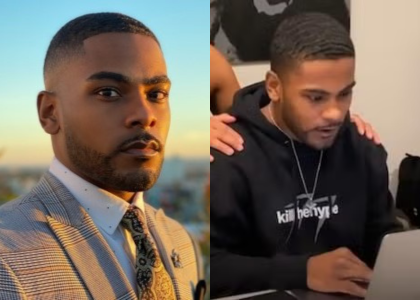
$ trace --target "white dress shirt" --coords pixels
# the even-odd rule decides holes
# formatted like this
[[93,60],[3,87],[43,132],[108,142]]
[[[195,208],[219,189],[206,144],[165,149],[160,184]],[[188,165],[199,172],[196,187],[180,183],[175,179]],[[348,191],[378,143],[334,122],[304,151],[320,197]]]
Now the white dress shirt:
[[[124,228],[120,223],[130,203],[88,182],[75,174],[62,164],[58,159],[54,158],[50,166],[49,170],[70,192],[87,212],[100,232],[105,238],[116,257],[128,279],[134,291],[138,293],[136,286],[135,264],[136,246],[129,231]],[[144,212],[144,202],[142,193],[138,191],[135,195],[131,204],[139,208]]]

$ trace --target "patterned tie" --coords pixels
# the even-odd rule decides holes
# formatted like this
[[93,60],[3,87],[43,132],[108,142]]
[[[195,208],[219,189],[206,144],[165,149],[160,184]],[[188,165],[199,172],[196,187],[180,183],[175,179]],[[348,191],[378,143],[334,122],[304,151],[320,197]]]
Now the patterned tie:
[[151,239],[150,234],[147,227],[144,213],[137,207],[130,207],[125,214],[121,222],[130,232],[136,245],[136,278],[139,294],[139,299],[144,300],[175,300],[176,298],[173,285],[171,279],[162,262],[156,247]]

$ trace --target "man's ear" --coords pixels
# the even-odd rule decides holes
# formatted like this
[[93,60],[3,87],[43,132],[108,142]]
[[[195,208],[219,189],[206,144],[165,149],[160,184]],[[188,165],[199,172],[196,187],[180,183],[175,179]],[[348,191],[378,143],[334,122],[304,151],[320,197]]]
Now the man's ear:
[[38,115],[41,125],[46,133],[53,135],[57,134],[60,130],[60,126],[57,101],[55,94],[53,92],[45,91],[41,91],[37,97],[37,105]]
[[269,97],[273,102],[280,102],[283,94],[282,84],[281,80],[278,75],[274,72],[269,70],[266,74],[265,85],[266,90]]

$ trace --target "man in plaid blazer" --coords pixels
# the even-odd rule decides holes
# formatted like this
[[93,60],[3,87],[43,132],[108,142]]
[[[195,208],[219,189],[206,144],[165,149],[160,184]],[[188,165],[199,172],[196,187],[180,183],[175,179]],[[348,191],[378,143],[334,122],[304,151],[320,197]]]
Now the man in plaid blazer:
[[71,21],[58,31],[50,43],[44,63],[45,90],[38,94],[38,116],[43,128],[51,137],[55,157],[48,171],[30,193],[0,207],[0,299],[131,299],[144,298],[145,292],[138,289],[140,277],[136,271],[137,265],[150,257],[136,257],[137,242],[120,223],[129,207],[139,209],[146,217],[147,230],[169,278],[172,293],[164,299],[192,299],[195,287],[200,278],[199,252],[190,236],[180,224],[166,216],[162,210],[156,210],[143,202],[142,192],[153,186],[159,175],[164,155],[164,147],[170,123],[169,96],[170,84],[163,55],[157,38],[144,24],[127,16],[114,13],[96,13],[82,16]]

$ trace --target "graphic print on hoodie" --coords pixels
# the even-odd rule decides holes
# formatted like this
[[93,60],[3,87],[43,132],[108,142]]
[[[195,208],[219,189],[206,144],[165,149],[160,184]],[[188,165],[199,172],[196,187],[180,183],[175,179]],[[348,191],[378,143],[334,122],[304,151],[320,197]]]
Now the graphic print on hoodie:
[[[289,139],[265,118],[260,109],[270,103],[262,82],[243,89],[236,94],[232,113],[238,121],[230,126],[244,138],[244,150],[231,156],[226,156],[215,150],[210,150],[215,159],[211,166],[211,270],[212,276],[211,297],[216,297],[266,289],[283,289],[306,288],[306,264],[310,256],[334,250],[340,247],[347,247],[369,265],[373,265],[381,239],[386,233],[401,229],[394,216],[393,200],[388,190],[388,174],[386,164],[386,153],[382,146],[377,146],[359,134],[347,118],[333,146],[325,150],[313,201],[309,202],[306,196]],[[296,148],[309,194],[313,188],[320,152],[295,141]]]

